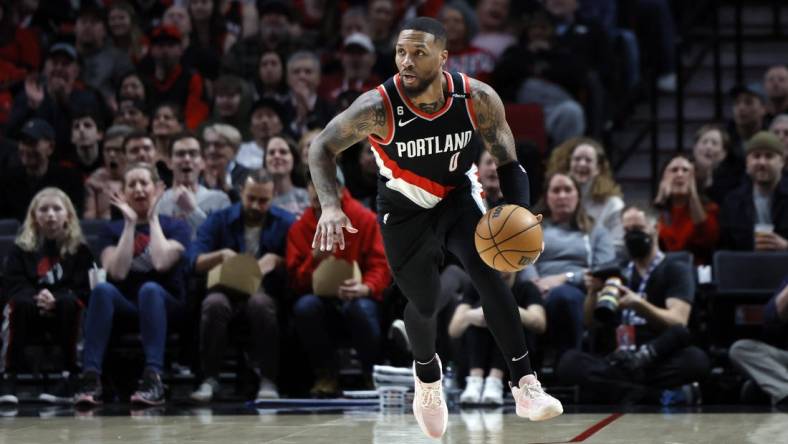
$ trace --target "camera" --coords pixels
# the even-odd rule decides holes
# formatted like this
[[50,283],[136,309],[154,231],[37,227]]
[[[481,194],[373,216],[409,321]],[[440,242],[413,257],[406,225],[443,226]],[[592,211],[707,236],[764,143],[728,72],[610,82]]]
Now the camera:
[[613,276],[606,279],[604,287],[599,293],[594,311],[594,318],[599,322],[608,325],[614,326],[620,323],[619,299],[620,293],[618,286],[622,284],[621,278]]

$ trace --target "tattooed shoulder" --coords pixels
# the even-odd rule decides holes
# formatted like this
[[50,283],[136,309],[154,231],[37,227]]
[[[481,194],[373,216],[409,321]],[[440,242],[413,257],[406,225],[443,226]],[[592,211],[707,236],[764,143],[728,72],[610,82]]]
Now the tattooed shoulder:
[[335,152],[339,152],[373,134],[380,135],[386,132],[386,108],[382,98],[376,90],[371,90],[361,95],[344,111],[335,117],[326,128],[326,133],[331,136],[329,144]]

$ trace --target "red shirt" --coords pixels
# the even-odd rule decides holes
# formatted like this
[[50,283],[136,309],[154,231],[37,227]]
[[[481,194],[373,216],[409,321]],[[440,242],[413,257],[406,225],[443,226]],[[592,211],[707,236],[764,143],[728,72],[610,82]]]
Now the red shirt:
[[[382,292],[390,282],[391,278],[384,250],[382,238],[376,215],[351,196],[347,190],[343,190],[341,204],[343,210],[359,233],[352,234],[345,232],[345,249],[334,251],[333,256],[350,262],[357,261],[362,274],[362,280],[371,290],[371,298],[382,301]],[[314,209],[310,207],[304,213],[291,227],[287,237],[286,264],[291,287],[300,295],[312,292],[312,274],[319,264],[313,257],[312,241],[316,230],[317,220]]]
[[695,264],[709,264],[720,233],[718,220],[719,206],[713,202],[708,202],[703,206],[706,213],[706,219],[698,225],[694,224],[690,216],[689,206],[672,206],[669,210],[662,213],[659,220],[659,240],[664,251],[688,251],[694,254]]

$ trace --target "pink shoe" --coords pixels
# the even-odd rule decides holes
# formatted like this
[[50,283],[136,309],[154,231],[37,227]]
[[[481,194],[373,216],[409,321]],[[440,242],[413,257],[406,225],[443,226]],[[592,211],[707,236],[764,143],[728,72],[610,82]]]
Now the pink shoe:
[[541,386],[535,375],[525,375],[519,382],[519,387],[511,387],[513,397],[516,403],[516,414],[520,417],[527,418],[532,421],[541,421],[553,418],[563,413],[563,408],[561,402],[544,391]]
[[[428,437],[440,439],[446,431],[448,422],[448,410],[442,388],[442,378],[435,382],[431,383],[424,383],[420,381],[415,372],[415,362],[414,369],[415,391],[413,405],[413,413],[421,429]],[[436,354],[435,359],[438,359],[439,366],[442,366],[439,358]]]

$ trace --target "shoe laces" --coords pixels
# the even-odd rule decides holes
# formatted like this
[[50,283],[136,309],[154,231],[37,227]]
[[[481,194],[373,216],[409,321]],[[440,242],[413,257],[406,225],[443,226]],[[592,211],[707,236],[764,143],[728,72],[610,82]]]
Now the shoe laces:
[[441,389],[439,385],[432,387],[422,387],[421,397],[420,401],[422,408],[439,408],[442,404]]
[[531,384],[526,384],[522,389],[522,391],[527,398],[535,400],[538,399],[546,398],[547,396],[542,387],[540,382],[536,382]]

